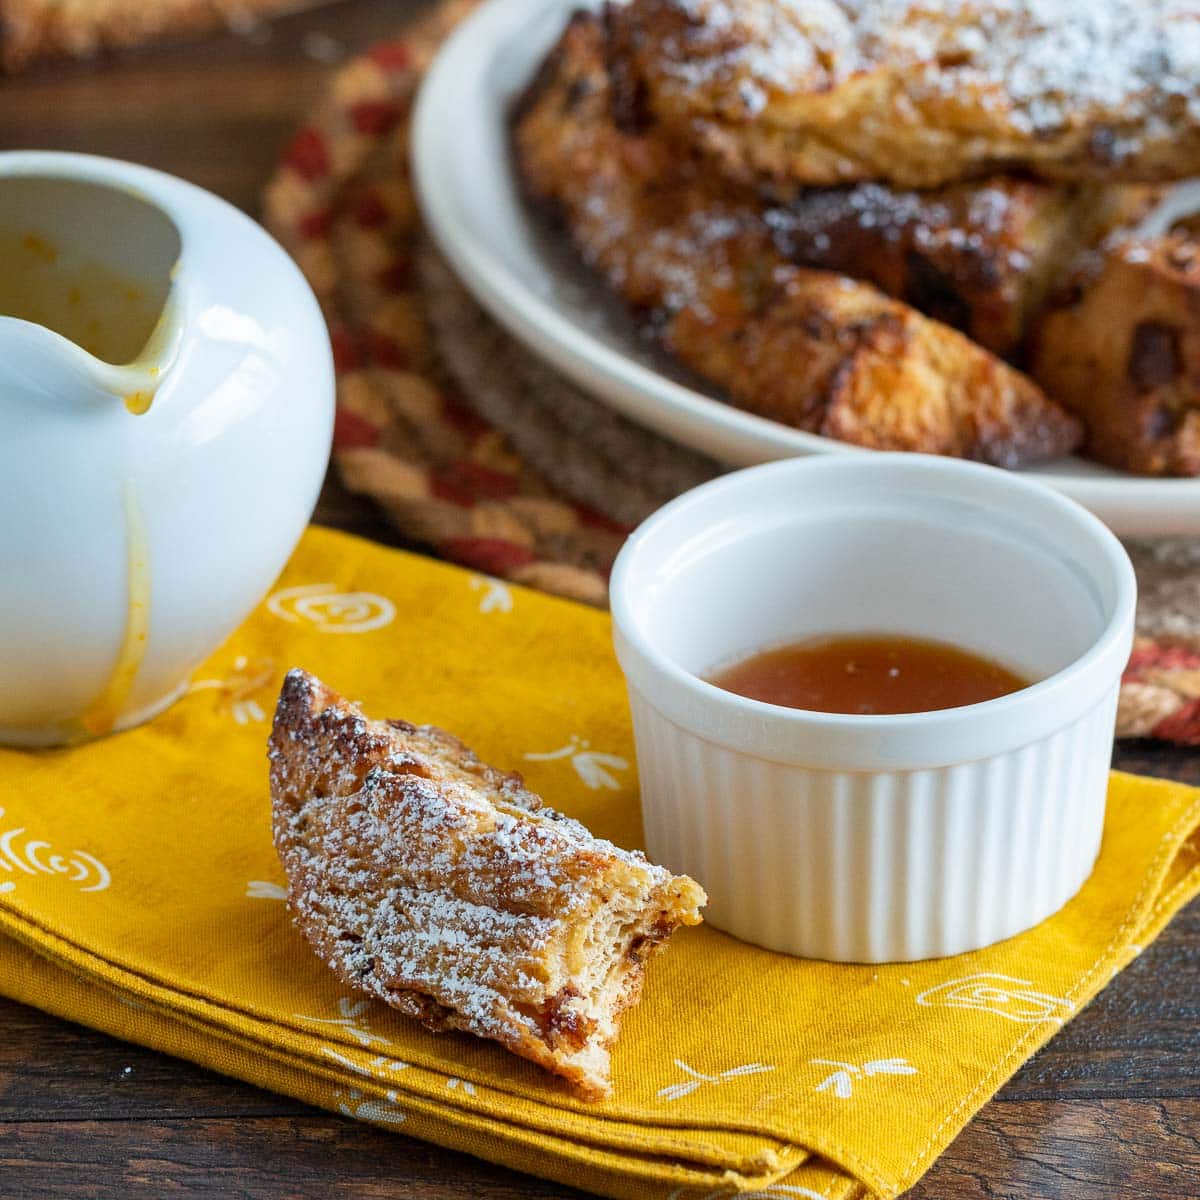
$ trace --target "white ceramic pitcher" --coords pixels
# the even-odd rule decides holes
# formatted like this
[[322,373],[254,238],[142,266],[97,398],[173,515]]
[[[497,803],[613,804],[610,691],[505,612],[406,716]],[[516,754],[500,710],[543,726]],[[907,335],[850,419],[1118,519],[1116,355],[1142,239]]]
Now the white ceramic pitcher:
[[334,381],[330,350],[320,310],[306,282],[286,254],[260,227],[228,204],[187,183],[145,168],[80,154],[0,153],[0,744],[48,745],[111,732],[145,720],[182,694],[195,667],[221,644],[266,592],[294,547],[312,511],[327,463],[332,433]]

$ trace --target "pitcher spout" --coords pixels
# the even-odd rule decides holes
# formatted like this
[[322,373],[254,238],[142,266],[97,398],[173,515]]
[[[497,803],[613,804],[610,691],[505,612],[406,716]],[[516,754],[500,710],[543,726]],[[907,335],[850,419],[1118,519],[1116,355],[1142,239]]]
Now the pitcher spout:
[[132,415],[143,415],[148,412],[157,393],[167,380],[177,360],[184,336],[185,316],[180,287],[176,282],[168,295],[157,321],[136,357],[127,363],[113,364],[84,349],[85,367],[92,387],[123,403]]
[[161,209],[131,192],[87,181],[31,171],[0,178],[0,317],[0,401],[23,397],[85,403],[122,402],[131,413],[146,413],[177,358],[183,338],[185,316],[177,268],[183,243],[174,223]]
[[114,365],[45,326],[0,314],[0,404],[22,401],[56,404],[123,404],[131,414],[142,415],[149,411],[155,396],[171,375],[183,337],[183,327],[176,304],[167,307],[142,351],[131,361]]

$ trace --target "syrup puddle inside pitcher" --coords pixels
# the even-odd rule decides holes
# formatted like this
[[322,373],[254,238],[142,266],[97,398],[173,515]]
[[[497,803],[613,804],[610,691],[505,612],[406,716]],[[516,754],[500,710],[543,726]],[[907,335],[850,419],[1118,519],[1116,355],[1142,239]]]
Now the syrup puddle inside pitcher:
[[109,364],[121,365],[134,361],[149,341],[162,311],[163,297],[144,280],[123,273],[107,263],[63,250],[54,238],[31,228],[0,231],[0,260],[5,265],[0,275],[0,313],[44,326]]
[[[162,210],[130,191],[82,180],[34,176],[0,177],[0,315],[29,321],[57,333],[107,365],[152,367],[163,338],[156,336],[165,323],[172,273],[181,251],[181,238],[174,224]],[[153,397],[152,387],[122,398],[131,412],[146,412]]]

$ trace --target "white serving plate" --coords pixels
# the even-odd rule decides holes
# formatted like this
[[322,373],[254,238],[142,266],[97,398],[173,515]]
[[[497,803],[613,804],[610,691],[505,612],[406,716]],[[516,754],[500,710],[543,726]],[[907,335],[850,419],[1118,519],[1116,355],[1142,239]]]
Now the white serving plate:
[[[477,300],[517,338],[588,392],[631,419],[679,443],[735,467],[795,456],[868,451],[744,412],[703,390],[705,386],[654,351],[620,312],[599,281],[588,278],[554,236],[547,233],[521,200],[511,161],[508,122],[510,108],[560,34],[571,13],[582,7],[599,7],[598,0],[490,0],[457,31],[440,52],[422,88],[414,123],[414,166],[422,208],[433,237]],[[1069,457],[1029,471],[1092,511],[1121,536],[1200,536],[1200,480],[1145,479]]]

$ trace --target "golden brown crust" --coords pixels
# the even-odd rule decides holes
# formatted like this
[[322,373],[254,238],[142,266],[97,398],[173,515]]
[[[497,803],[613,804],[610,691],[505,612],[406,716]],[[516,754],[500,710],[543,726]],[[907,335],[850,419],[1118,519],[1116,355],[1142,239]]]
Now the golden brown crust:
[[520,172],[529,195],[562,218],[586,260],[606,278],[682,362],[725,389],[739,406],[799,428],[867,446],[958,455],[1009,467],[1070,452],[1080,438],[1079,426],[1028,379],[954,331],[866,285],[830,273],[794,267],[779,253],[757,198],[715,177],[706,163],[684,156],[677,144],[644,127],[610,83],[605,33],[598,21],[582,15],[573,22],[518,112],[515,134]]
[[0,0],[0,63],[6,71],[17,71],[42,58],[89,57],[98,52],[196,35],[224,27],[235,29],[248,22],[314,7],[330,0]]
[[1045,389],[1082,416],[1087,428],[1087,453],[1112,466],[1148,475],[1194,476],[1200,473],[1200,243],[1184,232],[1161,238],[1121,243],[1107,254],[1097,270],[1081,280],[1061,305],[1046,312],[1035,333],[1030,366]]
[[445,731],[398,722],[373,722],[310,675],[296,670],[284,681],[270,742],[273,837],[289,882],[289,903],[297,924],[318,955],[343,981],[439,1031],[455,1029],[492,1039],[570,1081],[588,1099],[608,1094],[608,1056],[621,1012],[638,1000],[645,963],[679,924],[698,924],[705,897],[698,885],[592,836],[582,825],[542,806],[517,775],[493,770]]
[[635,0],[612,7],[611,18],[647,106],[687,141],[701,143],[735,175],[784,187],[875,180],[924,189],[1015,168],[1059,180],[1173,180],[1200,172],[1200,101],[1194,63],[1200,55],[1200,8],[1191,0],[847,0],[810,0],[803,4],[758,0]]
[[867,281],[929,316],[966,332],[976,343],[1008,359],[1016,356],[1051,291],[1063,285],[1065,272],[1080,254],[1095,247],[1116,228],[1132,225],[1146,214],[1161,195],[1161,189],[1142,185],[1059,185],[999,175],[987,180],[920,193],[867,182],[842,188],[805,190],[790,202],[769,207],[764,215],[778,250],[796,264],[847,273]]

